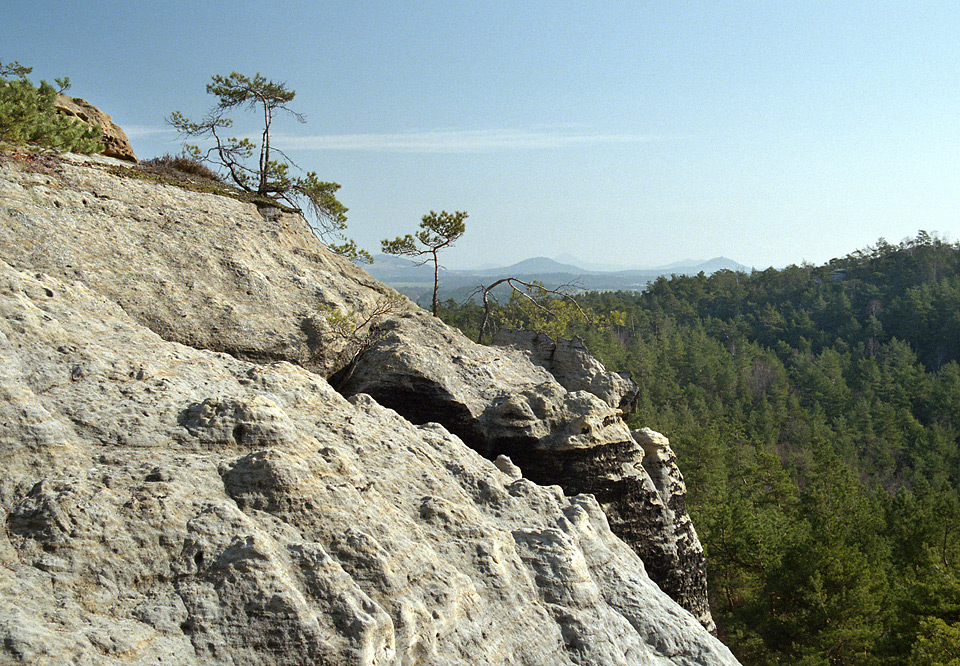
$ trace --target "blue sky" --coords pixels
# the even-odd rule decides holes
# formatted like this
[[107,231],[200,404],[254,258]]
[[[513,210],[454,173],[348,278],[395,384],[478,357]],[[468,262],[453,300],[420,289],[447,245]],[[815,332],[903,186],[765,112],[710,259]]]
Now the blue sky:
[[534,256],[574,255],[584,262],[644,266],[723,255],[758,268],[808,261],[819,263],[886,238],[893,243],[924,229],[956,241],[960,233],[960,3],[952,2],[454,2],[189,2],[4,0],[0,13],[4,31],[0,60],[34,66],[33,79],[70,76],[73,94],[99,105],[126,129],[141,159],[179,150],[180,143],[163,120],[173,109],[198,118],[213,104],[204,87],[212,74],[259,72],[298,91],[293,107],[307,115],[307,124],[278,120],[275,140],[302,166],[340,184],[352,237],[374,252],[382,239],[414,230],[428,210],[468,210],[467,233],[445,256],[448,267],[511,262]]

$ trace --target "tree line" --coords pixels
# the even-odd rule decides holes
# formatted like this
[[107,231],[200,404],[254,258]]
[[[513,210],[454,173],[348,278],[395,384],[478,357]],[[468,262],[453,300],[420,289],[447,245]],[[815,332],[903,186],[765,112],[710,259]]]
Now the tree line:
[[[707,553],[711,604],[722,638],[745,664],[883,664],[956,665],[960,656],[960,283],[960,245],[923,233],[896,246],[885,241],[820,266],[805,264],[784,269],[657,279],[644,293],[587,293],[577,299],[594,318],[552,319],[555,335],[579,335],[610,369],[630,372],[640,388],[638,408],[629,423],[661,430],[671,439],[688,487],[688,506]],[[440,315],[474,337],[484,312],[478,304],[447,302]],[[537,326],[536,313],[514,298],[494,318],[503,326]]]

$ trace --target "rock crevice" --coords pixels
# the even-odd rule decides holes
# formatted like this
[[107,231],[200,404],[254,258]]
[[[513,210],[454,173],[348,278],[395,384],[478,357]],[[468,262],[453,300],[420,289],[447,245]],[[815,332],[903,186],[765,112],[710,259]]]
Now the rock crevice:
[[531,332],[512,332],[498,338],[502,345],[481,348],[437,321],[412,314],[391,321],[382,339],[358,360],[351,376],[340,388],[346,395],[365,393],[416,423],[439,422],[488,459],[507,456],[528,478],[541,485],[559,485],[567,495],[594,494],[607,515],[611,529],[640,555],[654,581],[701,621],[708,630],[715,630],[708,600],[704,552],[685,508],[685,488],[674,457],[662,435],[646,430],[631,433],[623,419],[623,408],[636,400],[637,388],[632,381],[606,370],[579,342],[553,341],[545,335]]

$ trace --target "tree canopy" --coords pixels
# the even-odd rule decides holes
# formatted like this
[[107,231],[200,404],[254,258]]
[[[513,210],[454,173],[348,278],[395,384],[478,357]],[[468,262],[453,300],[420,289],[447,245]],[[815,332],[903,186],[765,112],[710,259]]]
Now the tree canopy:
[[102,131],[85,123],[62,115],[55,108],[57,94],[70,88],[69,78],[56,79],[57,88],[44,81],[35,87],[26,76],[33,70],[16,62],[6,64],[0,63],[0,142],[20,146],[31,145],[65,151],[85,153],[94,153],[102,150]]
[[[723,272],[659,279],[642,293],[612,292],[579,294],[580,305],[599,314],[619,312],[617,324],[603,328],[578,318],[567,318],[561,336],[579,335],[610,369],[629,372],[641,390],[632,427],[649,426],[669,436],[688,489],[687,505],[706,551],[711,605],[722,638],[746,666],[785,664],[849,665],[956,664],[960,642],[960,296],[960,246],[923,233],[896,246],[885,241],[820,266],[805,265],[745,273]],[[477,303],[449,304],[441,311],[446,320],[474,334],[484,313]],[[523,324],[522,311],[511,316]]]
[[434,285],[432,301],[432,311],[435,317],[438,313],[439,265],[438,254],[440,250],[450,246],[465,233],[465,220],[469,215],[465,212],[459,211],[452,213],[444,211],[437,213],[431,210],[428,214],[423,216],[420,225],[420,231],[390,240],[382,240],[382,251],[386,254],[415,257],[425,257],[418,265],[432,261],[434,268]]

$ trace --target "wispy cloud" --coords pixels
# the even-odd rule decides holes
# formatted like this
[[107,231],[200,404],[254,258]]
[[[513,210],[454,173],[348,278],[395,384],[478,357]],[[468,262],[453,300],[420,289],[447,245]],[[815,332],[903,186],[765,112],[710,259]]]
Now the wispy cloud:
[[284,150],[334,150],[380,152],[461,153],[494,152],[516,150],[538,150],[602,144],[638,144],[664,140],[665,137],[631,134],[605,134],[575,131],[571,127],[539,130],[505,129],[471,130],[440,130],[384,134],[314,135],[310,136],[276,135],[273,143]]
[[168,126],[127,125],[126,124],[123,128],[128,138],[151,138],[172,137],[177,134],[177,130]]

